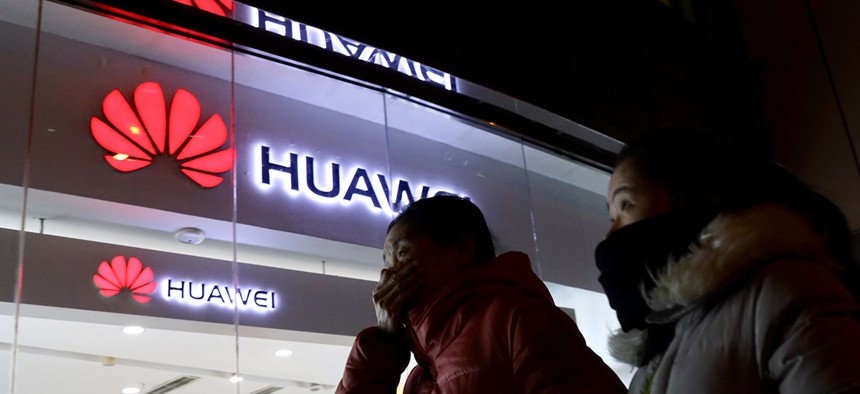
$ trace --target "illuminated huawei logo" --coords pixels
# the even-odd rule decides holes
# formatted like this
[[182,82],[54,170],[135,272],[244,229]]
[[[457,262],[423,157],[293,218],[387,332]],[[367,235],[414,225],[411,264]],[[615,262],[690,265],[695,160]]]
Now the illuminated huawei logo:
[[154,275],[152,270],[148,267],[144,268],[138,258],[130,257],[127,262],[125,256],[116,256],[112,259],[110,264],[106,261],[102,261],[98,269],[98,274],[95,274],[93,278],[94,282],[99,288],[102,295],[109,297],[116,295],[125,290],[130,291],[133,298],[140,303],[147,303],[152,299],[148,295],[156,291],[157,282],[153,282]]
[[233,0],[175,0],[175,1],[186,5],[193,6],[206,11],[212,13],[222,16],[226,16],[232,12],[233,8]]
[[227,127],[220,115],[214,114],[195,132],[201,113],[200,103],[194,95],[183,89],[178,89],[172,100],[168,118],[165,98],[161,86],[154,82],[145,82],[138,86],[134,93],[135,112],[119,91],[115,89],[103,100],[103,113],[111,125],[94,116],[91,121],[91,132],[97,143],[113,154],[103,156],[110,166],[122,172],[130,172],[149,166],[156,155],[168,155],[180,162],[180,169],[187,176],[202,187],[210,188],[222,183],[223,177],[216,175],[232,169],[234,152],[232,148],[215,151],[227,141],[228,135]]

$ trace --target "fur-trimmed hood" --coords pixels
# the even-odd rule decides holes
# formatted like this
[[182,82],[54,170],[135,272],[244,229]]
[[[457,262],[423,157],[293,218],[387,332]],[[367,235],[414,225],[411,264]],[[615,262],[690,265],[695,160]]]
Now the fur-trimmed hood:
[[[784,257],[801,258],[826,264],[834,264],[827,251],[826,240],[815,232],[802,214],[783,206],[775,204],[764,204],[741,211],[721,213],[702,230],[696,243],[690,246],[690,252],[675,261],[669,261],[663,270],[655,275],[656,286],[646,294],[645,300],[653,311],[646,320],[653,323],[669,323],[678,319],[689,311],[721,294],[729,285],[756,268]],[[636,330],[626,333],[619,331],[610,338],[609,346],[611,354],[621,361],[636,365],[647,338],[647,333]]]

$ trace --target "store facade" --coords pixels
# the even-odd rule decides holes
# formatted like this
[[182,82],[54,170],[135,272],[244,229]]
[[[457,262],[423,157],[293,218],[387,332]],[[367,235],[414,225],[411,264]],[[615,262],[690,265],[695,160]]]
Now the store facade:
[[[2,263],[0,283],[1,392],[119,393],[124,388],[139,388],[141,392],[214,393],[333,392],[354,334],[375,321],[369,294],[382,267],[381,250],[387,224],[400,207],[420,198],[446,192],[469,197],[483,209],[498,242],[498,251],[519,250],[531,255],[534,269],[550,288],[558,304],[573,313],[589,344],[626,378],[628,372],[606,355],[605,337],[617,324],[599,288],[591,252],[608,227],[604,197],[609,175],[603,170],[541,148],[486,120],[459,115],[442,106],[385,86],[311,66],[256,48],[242,48],[210,35],[207,39],[149,18],[72,3],[29,0],[0,0],[0,78],[4,145],[0,168]],[[448,93],[477,95],[504,108],[504,99],[441,71],[256,8],[228,1],[168,5],[259,30],[268,43],[282,39],[341,56],[346,64],[368,64]],[[131,336],[121,332],[126,325],[143,327],[143,333]],[[576,132],[600,141],[600,134],[576,125]],[[291,350],[289,357],[274,356],[277,350]],[[599,142],[613,149],[614,141]]]

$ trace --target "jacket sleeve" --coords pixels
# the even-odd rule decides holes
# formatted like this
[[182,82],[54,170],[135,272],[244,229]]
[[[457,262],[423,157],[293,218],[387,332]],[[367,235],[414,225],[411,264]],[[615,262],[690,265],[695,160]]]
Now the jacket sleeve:
[[515,380],[520,387],[520,392],[531,393],[626,393],[627,389],[612,369],[607,366],[600,357],[587,346],[575,322],[564,312],[550,303],[536,300],[530,305],[521,305],[512,311],[509,335]]
[[395,394],[402,373],[405,369],[410,359],[410,353],[408,344],[405,338],[392,335],[374,326],[362,330],[357,336],[347,360],[343,376],[337,387],[336,393],[341,394],[349,393],[354,394]]
[[796,260],[771,264],[761,284],[756,303],[756,337],[761,365],[768,380],[772,381],[780,393],[860,393],[860,307],[831,269],[822,265]]

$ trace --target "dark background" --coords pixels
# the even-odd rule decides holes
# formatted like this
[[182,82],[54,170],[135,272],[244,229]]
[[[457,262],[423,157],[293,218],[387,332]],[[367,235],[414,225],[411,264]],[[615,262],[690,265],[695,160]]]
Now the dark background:
[[692,126],[716,130],[732,142],[766,155],[770,154],[768,136],[759,102],[758,72],[748,59],[732,2],[699,2],[671,7],[657,1],[609,0],[554,3],[546,2],[514,3],[464,7],[462,2],[433,2],[425,9],[392,5],[387,3],[336,9],[320,2],[274,2],[266,0],[247,0],[243,2],[396,53],[539,106],[624,141],[644,130],[661,126]]
[[[466,9],[461,2],[435,2],[427,9],[381,4],[334,10],[322,3],[244,0],[251,4],[422,62],[460,77],[542,107],[624,142],[647,129],[664,126],[690,126],[712,130],[737,147],[774,160],[793,171],[810,186],[834,200],[845,212],[853,229],[860,229],[860,134],[860,49],[860,2],[853,0],[617,0],[511,3],[501,6],[477,5]],[[614,154],[595,150],[547,130],[520,123],[514,128],[536,143],[575,157],[583,157],[610,167]]]

